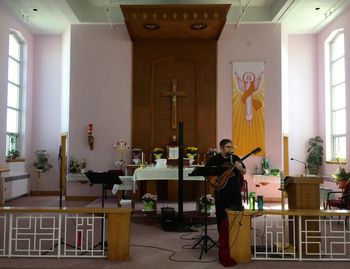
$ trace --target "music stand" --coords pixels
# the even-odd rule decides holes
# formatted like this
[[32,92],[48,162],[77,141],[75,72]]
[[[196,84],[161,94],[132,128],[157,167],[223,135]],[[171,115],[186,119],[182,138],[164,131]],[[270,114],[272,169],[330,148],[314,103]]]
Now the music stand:
[[85,173],[85,174],[89,180],[92,184],[101,184],[102,190],[101,199],[102,197],[102,208],[104,208],[105,192],[105,186],[108,184],[122,184],[122,182],[119,177],[119,176],[114,173],[110,172],[100,172],[102,173],[97,172],[89,171]]
[[[229,167],[215,166],[207,166],[205,167],[197,167],[188,175],[191,176],[202,176],[205,178],[204,183],[204,187],[205,189],[204,194],[206,198],[207,195],[207,177],[210,176],[217,176],[223,174],[228,168]],[[204,220],[204,234],[201,238],[192,248],[194,248],[198,245],[203,241],[203,243],[201,247],[201,251],[199,259],[202,259],[203,249],[206,254],[212,247],[216,246],[219,247],[218,244],[207,235],[207,207],[206,205],[207,201],[205,198],[204,212],[205,215]],[[208,240],[209,241],[213,244],[208,248],[207,243],[208,245]]]
[[[101,195],[102,203],[101,205],[103,209],[104,207],[105,193],[105,188],[106,184],[122,184],[122,182],[119,177],[119,176],[114,173],[110,172],[102,172],[100,173],[98,172],[89,171],[85,173],[85,174],[89,180],[92,184],[101,184],[102,193]],[[101,221],[101,242],[95,246],[94,247],[94,248],[99,245],[101,245],[101,249],[103,249],[103,243],[102,245],[103,237],[104,218],[102,218]]]

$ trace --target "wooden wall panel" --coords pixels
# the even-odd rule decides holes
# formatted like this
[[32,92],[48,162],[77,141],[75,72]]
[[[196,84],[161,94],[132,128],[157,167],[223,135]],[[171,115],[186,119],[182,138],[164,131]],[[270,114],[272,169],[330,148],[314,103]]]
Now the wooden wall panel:
[[178,91],[187,91],[187,97],[177,97],[177,109],[178,121],[184,121],[184,140],[185,146],[198,146],[202,153],[208,148],[216,146],[216,71],[217,49],[215,40],[141,40],[133,42],[133,116],[132,147],[142,149],[148,153],[155,147],[163,147],[170,142],[173,134],[178,135],[178,130],[171,129],[171,102],[170,97],[161,96],[161,91],[171,91],[171,80],[175,77],[178,81]]

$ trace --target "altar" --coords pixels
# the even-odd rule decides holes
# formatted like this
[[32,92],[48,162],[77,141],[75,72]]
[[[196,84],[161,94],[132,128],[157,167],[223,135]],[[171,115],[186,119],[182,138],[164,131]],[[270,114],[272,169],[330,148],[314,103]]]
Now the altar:
[[[167,200],[172,201],[178,201],[178,167],[164,167],[160,168],[149,166],[145,167],[140,167],[135,170],[133,174],[134,181],[137,182],[147,181],[147,183],[143,190],[140,190],[142,195],[143,192],[158,194],[160,190],[157,189],[157,181],[168,181],[167,188]],[[183,169],[183,177],[185,188],[188,183],[193,182],[200,182],[199,186],[196,186],[194,191],[195,197],[193,198],[198,198],[202,192],[204,194],[204,184],[200,184],[204,181],[204,177],[199,176],[193,177],[189,176],[195,167],[187,167]],[[141,188],[142,189],[142,183]]]

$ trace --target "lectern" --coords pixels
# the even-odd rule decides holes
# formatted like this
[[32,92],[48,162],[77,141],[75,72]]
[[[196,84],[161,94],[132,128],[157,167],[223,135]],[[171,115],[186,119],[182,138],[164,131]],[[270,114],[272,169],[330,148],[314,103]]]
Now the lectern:
[[[314,176],[290,176],[285,178],[285,190],[288,195],[288,204],[289,210],[320,210],[320,186],[323,182],[323,178]],[[312,237],[315,236],[319,236],[319,224],[316,217],[306,216],[308,217],[302,217],[301,223],[302,225],[301,229],[307,229],[307,238],[305,238],[305,233],[303,233],[302,240],[303,242],[307,241],[307,250],[303,243],[302,250],[302,255],[304,256],[307,254],[319,253],[319,239]],[[299,242],[299,238],[296,233],[295,239],[295,243],[294,240],[292,223],[290,223],[289,232],[289,236],[290,240],[298,251]],[[300,229],[298,225],[298,218],[295,218],[295,231],[299,231]],[[312,219],[315,218],[315,221],[309,221],[306,228],[304,223],[306,219]]]

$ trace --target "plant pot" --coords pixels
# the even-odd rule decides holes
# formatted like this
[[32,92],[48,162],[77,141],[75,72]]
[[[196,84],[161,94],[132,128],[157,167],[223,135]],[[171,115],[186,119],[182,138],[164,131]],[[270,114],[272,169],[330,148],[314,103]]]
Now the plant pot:
[[318,167],[310,166],[308,168],[310,174],[313,175],[317,175],[319,171],[319,168]]
[[144,211],[153,211],[154,209],[154,203],[153,201],[149,201],[149,202],[144,201]]
[[201,205],[201,210],[200,211],[201,213],[205,213],[205,209],[206,209],[206,213],[209,214],[210,214],[212,207],[212,205],[208,204],[205,206],[206,205]]
[[347,183],[348,182],[344,180],[340,180],[339,182],[338,180],[338,188],[343,189],[345,189]]

